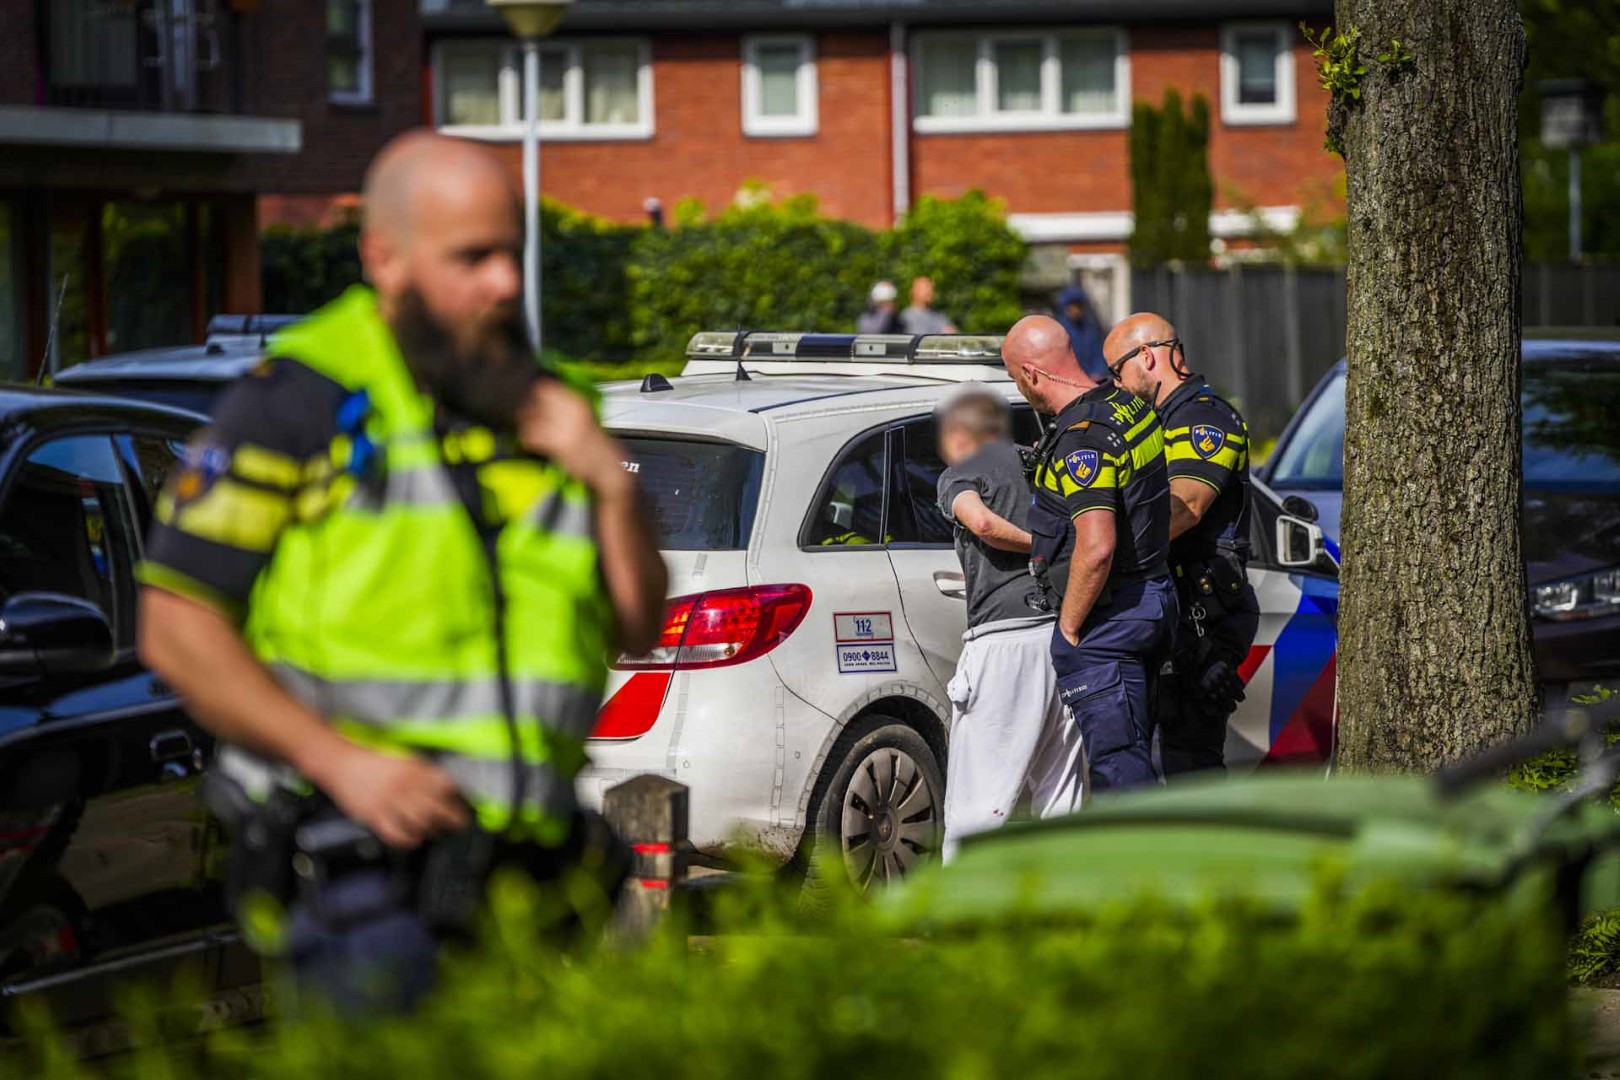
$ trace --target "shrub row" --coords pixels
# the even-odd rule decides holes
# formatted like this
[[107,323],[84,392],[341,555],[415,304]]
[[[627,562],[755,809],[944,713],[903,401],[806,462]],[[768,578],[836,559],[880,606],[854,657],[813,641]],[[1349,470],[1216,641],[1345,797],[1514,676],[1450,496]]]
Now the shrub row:
[[[872,284],[881,277],[896,281],[903,292],[913,276],[932,276],[938,287],[937,306],[966,331],[1001,332],[1020,315],[1018,285],[1026,245],[1008,226],[1000,205],[977,191],[955,200],[924,198],[898,228],[882,231],[820,215],[813,196],[800,196],[775,204],[756,189],[717,215],[692,201],[677,207],[672,229],[613,224],[548,201],[542,211],[542,294],[546,346],[565,356],[587,360],[656,363],[678,359],[690,335],[702,329],[737,328],[838,331],[852,329]],[[355,221],[326,229],[273,227],[263,236],[263,278],[267,310],[295,313],[311,311],[359,279]]]
[[[932,938],[894,932],[865,908],[843,907],[808,928],[785,915],[786,905],[745,895],[720,917],[719,933],[694,942],[676,925],[639,948],[609,948],[559,961],[534,932],[540,917],[533,895],[511,883],[496,893],[496,913],[481,949],[457,962],[430,1007],[416,1018],[347,1027],[329,1018],[309,1018],[165,1051],[149,1016],[135,1024],[154,1049],[96,1073],[182,1080],[205,1076],[366,1080],[421,1075],[459,1078],[668,1076],[714,1078],[880,1076],[1021,1077],[1511,1077],[1571,1075],[1575,1043],[1556,928],[1477,899],[1374,887],[1348,896],[1325,884],[1297,921],[1283,924],[1241,899],[1213,899],[1189,911],[1146,899],[1112,904],[1079,921],[1054,926],[1009,918],[972,932]],[[89,1072],[47,1041],[35,1041],[16,1063],[34,1076],[78,1080]]]

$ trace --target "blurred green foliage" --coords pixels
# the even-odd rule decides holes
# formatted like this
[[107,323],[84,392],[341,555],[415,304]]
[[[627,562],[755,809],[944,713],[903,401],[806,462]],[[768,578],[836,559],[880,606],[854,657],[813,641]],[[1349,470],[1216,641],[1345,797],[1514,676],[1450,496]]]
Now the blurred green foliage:
[[1213,190],[1208,161],[1209,102],[1196,93],[1184,109],[1180,93],[1173,87],[1167,90],[1160,108],[1143,101],[1135,103],[1129,139],[1134,225],[1128,248],[1133,268],[1152,268],[1176,261],[1195,267],[1206,265],[1210,250],[1209,217],[1213,202]]
[[[611,366],[603,374],[635,378],[649,371],[678,372],[686,342],[699,330],[730,328],[850,331],[874,281],[889,277],[904,292],[913,276],[931,276],[937,285],[936,305],[964,331],[1002,332],[1022,314],[1018,301],[1019,275],[1027,249],[1007,223],[1002,205],[975,191],[953,201],[924,197],[899,227],[885,231],[822,216],[812,195],[773,202],[765,189],[752,185],[730,206],[714,216],[691,200],[676,208],[673,229],[617,225],[547,200],[542,211],[542,282],[546,348],[562,356]],[[329,229],[275,228],[265,231],[262,248],[266,309],[301,314],[318,307],[361,278],[357,254],[358,222],[351,219]]]
[[[1609,911],[1586,920],[1570,940],[1568,965],[1570,977],[1580,983],[1589,983],[1620,972],[1620,911]],[[1561,791],[1569,787],[1579,767],[1579,758],[1574,750],[1558,749],[1546,753],[1509,771],[1506,780],[1509,786],[1531,792]],[[1609,701],[1620,693],[1599,685],[1592,694],[1575,697],[1575,704],[1596,705]],[[1605,735],[1605,743],[1612,746],[1620,742],[1620,731],[1611,726]],[[1620,813],[1620,785],[1608,795],[1609,804]]]
[[[458,1078],[663,1076],[718,1078],[878,1076],[1059,1078],[1193,1076],[1246,1078],[1436,1076],[1505,1077],[1572,1075],[1574,1038],[1556,927],[1475,898],[1374,886],[1348,894],[1325,875],[1297,922],[1281,924],[1241,898],[1212,898],[1189,911],[1147,898],[1118,902],[1061,925],[1011,915],[969,933],[926,938],[882,922],[872,908],[845,897],[808,924],[790,896],[767,887],[737,887],[718,915],[718,932],[695,940],[675,922],[641,946],[612,946],[562,959],[544,946],[535,894],[513,881],[499,882],[482,948],[456,959],[431,1006],[411,1019],[350,1026],[320,1015],[281,1021],[269,1029],[165,1046],[162,1016],[149,1004],[128,1014],[145,1052],[95,1064],[93,1074],[171,1080],[208,1076],[357,1080],[450,1075]],[[12,1063],[32,1077],[67,1080],[93,1075],[37,1026]]]

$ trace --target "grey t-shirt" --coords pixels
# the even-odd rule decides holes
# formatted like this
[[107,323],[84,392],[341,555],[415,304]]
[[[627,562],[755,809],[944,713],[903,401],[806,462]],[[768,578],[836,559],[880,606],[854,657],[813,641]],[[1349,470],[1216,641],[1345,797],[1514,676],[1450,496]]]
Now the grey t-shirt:
[[899,313],[898,322],[901,333],[915,335],[942,334],[950,332],[951,322],[945,315],[933,309],[911,306],[904,309]]
[[1009,441],[989,444],[967,460],[944,470],[938,482],[939,507],[944,516],[955,525],[955,547],[966,578],[969,627],[1006,619],[1029,618],[1040,614],[1025,602],[1036,586],[1028,571],[1028,555],[995,549],[955,521],[951,505],[965,491],[975,491],[990,510],[1020,528],[1027,530],[1031,493],[1025,481],[1017,448]]

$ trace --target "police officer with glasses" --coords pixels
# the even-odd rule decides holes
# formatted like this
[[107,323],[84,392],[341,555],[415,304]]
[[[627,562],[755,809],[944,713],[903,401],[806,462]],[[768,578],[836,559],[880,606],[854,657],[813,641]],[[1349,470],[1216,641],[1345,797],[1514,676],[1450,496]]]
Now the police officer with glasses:
[[1170,323],[1156,314],[1133,314],[1113,330],[1105,346],[1112,373],[1121,385],[1156,408],[1164,428],[1170,492],[1170,562],[1179,598],[1181,617],[1177,631],[1170,679],[1158,701],[1161,761],[1166,776],[1223,769],[1227,721],[1246,695],[1238,671],[1255,638],[1260,611],[1247,575],[1250,500],[1248,428],[1241,414],[1186,365],[1184,346]]

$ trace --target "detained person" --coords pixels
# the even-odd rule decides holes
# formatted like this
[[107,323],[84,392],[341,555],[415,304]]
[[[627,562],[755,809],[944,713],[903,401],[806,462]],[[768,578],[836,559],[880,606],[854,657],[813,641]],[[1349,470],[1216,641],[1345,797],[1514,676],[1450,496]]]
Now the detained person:
[[1074,811],[1082,803],[1083,759],[1078,727],[1067,724],[1048,650],[1055,615],[1034,609],[1028,602],[1033,586],[1026,567],[1031,538],[1026,526],[1031,501],[1019,453],[1011,440],[1008,402],[982,385],[969,383],[942,404],[939,414],[940,455],[947,465],[938,482],[939,508],[955,528],[955,547],[964,572],[969,626],[956,672],[947,689],[953,712],[946,785],[944,859],[953,860],[963,835],[998,828],[1026,797],[1033,812],[1043,817]]

